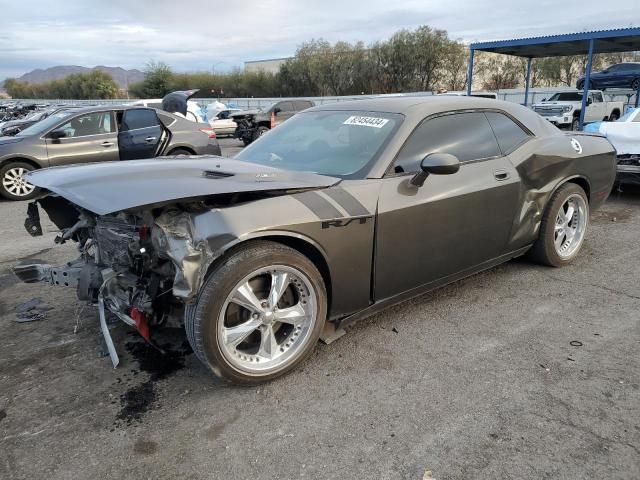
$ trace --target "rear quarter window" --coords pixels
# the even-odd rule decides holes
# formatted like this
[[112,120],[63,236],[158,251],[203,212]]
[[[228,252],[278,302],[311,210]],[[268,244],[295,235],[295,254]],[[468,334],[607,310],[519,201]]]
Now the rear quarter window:
[[315,105],[310,101],[298,100],[296,101],[295,102],[295,106],[297,111],[301,111],[311,107]]
[[486,112],[486,116],[496,137],[501,150],[504,155],[512,152],[519,146],[529,139],[532,136],[510,118],[506,115],[498,112]]

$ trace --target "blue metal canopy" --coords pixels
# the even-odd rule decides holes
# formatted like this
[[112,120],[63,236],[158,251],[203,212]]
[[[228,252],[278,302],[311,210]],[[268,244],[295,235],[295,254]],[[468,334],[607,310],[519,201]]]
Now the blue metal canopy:
[[[635,51],[640,51],[640,28],[621,28],[619,29],[594,31],[537,37],[474,43],[470,44],[470,54],[468,76],[467,94],[471,94],[474,55],[474,51],[483,51],[521,57],[528,59],[525,87],[525,105],[527,105],[532,59],[557,56],[580,55],[588,55],[587,67],[585,73],[585,89],[580,118],[580,128],[582,129],[588,94],[588,87],[590,79],[593,53],[611,53]],[[640,89],[636,94],[636,108],[640,99]]]

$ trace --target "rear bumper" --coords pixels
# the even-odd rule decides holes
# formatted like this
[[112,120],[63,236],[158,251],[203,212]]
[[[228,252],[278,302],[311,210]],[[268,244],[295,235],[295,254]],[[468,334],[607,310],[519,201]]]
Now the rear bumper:
[[205,146],[198,149],[196,153],[200,155],[210,155],[221,156],[222,152],[220,146],[216,140],[212,140]]

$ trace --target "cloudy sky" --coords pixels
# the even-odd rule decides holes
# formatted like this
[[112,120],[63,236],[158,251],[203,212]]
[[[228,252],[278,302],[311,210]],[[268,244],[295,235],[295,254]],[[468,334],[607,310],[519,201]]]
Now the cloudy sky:
[[469,41],[480,41],[640,25],[637,0],[616,0],[608,3],[591,0],[446,0],[239,0],[215,2],[199,0],[57,0],[0,0],[0,79],[18,76],[33,69],[61,65],[100,65],[142,68],[149,60],[164,61],[178,71],[216,70],[223,71],[242,65],[244,61],[287,56],[293,54],[297,45],[306,40],[322,37],[333,42],[339,40],[371,42],[389,37],[396,30],[425,24],[447,30],[451,37]]

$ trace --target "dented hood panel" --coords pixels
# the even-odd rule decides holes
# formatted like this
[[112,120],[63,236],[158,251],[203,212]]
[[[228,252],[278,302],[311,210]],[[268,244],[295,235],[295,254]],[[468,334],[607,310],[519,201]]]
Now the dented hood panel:
[[288,171],[220,157],[160,158],[148,160],[109,162],[50,168],[33,172],[28,175],[28,182],[55,193],[75,204],[98,215],[103,215],[133,208],[179,200],[235,193],[323,188],[338,184],[341,179],[310,173]]

